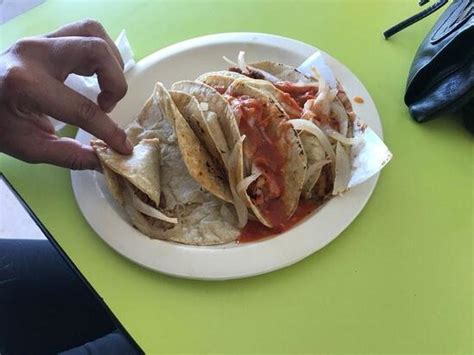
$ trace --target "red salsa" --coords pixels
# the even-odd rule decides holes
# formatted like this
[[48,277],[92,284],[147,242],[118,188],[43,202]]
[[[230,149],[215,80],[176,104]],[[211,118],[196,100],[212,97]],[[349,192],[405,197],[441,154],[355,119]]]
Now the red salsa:
[[212,85],[213,88],[221,94],[221,95],[225,93],[226,89],[226,87],[222,85]]
[[285,207],[280,197],[284,194],[285,185],[283,172],[285,168],[287,160],[287,144],[281,136],[283,129],[271,121],[275,119],[270,113],[268,103],[245,95],[239,96],[228,97],[231,104],[231,106],[239,118],[239,126],[240,134],[246,136],[244,143],[244,155],[261,171],[262,175],[258,178],[249,186],[248,191],[249,195],[262,212],[263,215],[271,224],[276,225],[281,221],[286,219]]
[[304,107],[304,105],[307,101],[316,97],[317,92],[318,88],[312,85],[301,85],[284,81],[286,82],[278,82],[274,84],[275,87],[284,92],[288,94],[297,102],[300,107]]
[[292,217],[282,223],[279,223],[279,226],[275,228],[268,228],[257,221],[249,221],[243,229],[239,237],[238,242],[243,243],[258,241],[267,237],[276,235],[284,232],[290,229],[305,218],[314,212],[318,208],[318,203],[312,200],[300,200],[298,207]]

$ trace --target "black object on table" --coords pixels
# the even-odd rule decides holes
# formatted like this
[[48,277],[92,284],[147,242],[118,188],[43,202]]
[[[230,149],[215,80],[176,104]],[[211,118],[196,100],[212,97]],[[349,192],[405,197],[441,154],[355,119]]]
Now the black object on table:
[[[474,99],[474,4],[473,0],[454,0],[436,22],[419,47],[412,64],[409,75],[404,99],[414,120],[421,123],[434,119],[447,112],[458,113],[464,117],[464,125],[474,135],[474,117],[473,113]],[[384,34],[387,38],[432,13],[447,3],[447,0],[438,0],[435,4],[418,14],[387,30]]]

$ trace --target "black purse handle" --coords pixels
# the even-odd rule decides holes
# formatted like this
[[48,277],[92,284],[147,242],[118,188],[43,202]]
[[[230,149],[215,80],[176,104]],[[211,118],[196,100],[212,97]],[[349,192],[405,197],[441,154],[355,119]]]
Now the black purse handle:
[[[445,5],[449,0],[438,0],[437,2],[427,8],[416,14],[401,22],[390,28],[383,33],[385,39],[387,39],[406,28],[428,16],[435,12]],[[428,3],[431,0],[419,0],[419,6],[422,6]]]

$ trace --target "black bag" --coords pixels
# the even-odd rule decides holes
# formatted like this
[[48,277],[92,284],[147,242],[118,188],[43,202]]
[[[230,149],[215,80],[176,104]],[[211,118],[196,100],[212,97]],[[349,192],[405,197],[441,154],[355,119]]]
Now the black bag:
[[[474,133],[474,15],[473,0],[454,0],[440,17],[417,51],[410,70],[405,95],[405,102],[409,109],[411,115],[417,122],[423,122],[436,118],[435,115],[442,112],[458,112],[464,110],[466,128]],[[448,1],[440,1],[430,8],[406,21],[409,25],[435,11]],[[396,25],[389,35],[393,34],[407,25]]]

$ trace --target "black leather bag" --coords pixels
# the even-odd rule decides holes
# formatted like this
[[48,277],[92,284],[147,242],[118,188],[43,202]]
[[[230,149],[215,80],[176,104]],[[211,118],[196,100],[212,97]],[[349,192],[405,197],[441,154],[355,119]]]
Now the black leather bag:
[[409,109],[411,115],[417,122],[424,122],[436,118],[437,113],[464,111],[466,127],[474,134],[474,117],[473,113],[474,101],[474,11],[473,0],[454,0],[440,17],[417,51],[410,70],[405,95],[405,102]]

